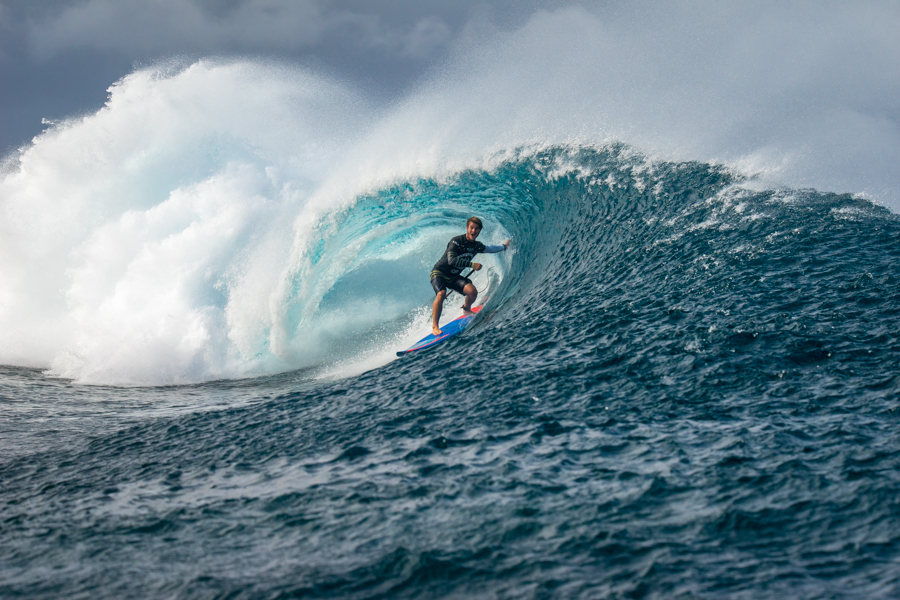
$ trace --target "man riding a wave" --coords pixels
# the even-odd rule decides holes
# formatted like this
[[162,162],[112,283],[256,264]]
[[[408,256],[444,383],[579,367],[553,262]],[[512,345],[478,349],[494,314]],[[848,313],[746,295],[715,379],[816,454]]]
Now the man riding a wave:
[[485,245],[476,240],[483,227],[482,221],[477,217],[470,217],[466,224],[466,234],[454,237],[450,240],[444,253],[431,271],[431,283],[436,295],[433,307],[433,326],[432,331],[435,336],[441,335],[442,332],[438,325],[442,310],[442,306],[449,289],[464,295],[465,299],[462,309],[467,314],[473,314],[472,306],[477,297],[478,291],[469,278],[461,276],[462,269],[470,268],[477,272],[483,265],[472,261],[475,255],[481,253],[496,253],[506,250],[511,242],[508,238],[502,245]]

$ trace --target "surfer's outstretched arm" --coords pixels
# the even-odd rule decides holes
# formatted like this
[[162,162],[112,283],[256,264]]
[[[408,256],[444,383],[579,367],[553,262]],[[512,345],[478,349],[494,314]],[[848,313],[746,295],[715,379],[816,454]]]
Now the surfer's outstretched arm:
[[508,239],[502,244],[494,245],[488,245],[484,247],[483,253],[497,253],[502,251],[507,250],[512,240]]

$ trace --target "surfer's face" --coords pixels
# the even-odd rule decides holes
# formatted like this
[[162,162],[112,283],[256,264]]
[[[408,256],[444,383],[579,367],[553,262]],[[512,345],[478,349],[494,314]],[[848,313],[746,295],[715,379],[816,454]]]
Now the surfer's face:
[[469,241],[474,241],[480,233],[482,228],[477,224],[473,222],[469,222],[467,225],[467,232],[466,236]]

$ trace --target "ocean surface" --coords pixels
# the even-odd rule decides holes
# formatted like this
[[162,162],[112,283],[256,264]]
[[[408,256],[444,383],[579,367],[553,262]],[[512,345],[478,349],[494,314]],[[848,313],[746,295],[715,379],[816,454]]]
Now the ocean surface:
[[[317,346],[298,360],[303,366],[255,376],[150,385],[90,381],[101,366],[63,377],[46,368],[0,367],[0,597],[26,598],[900,598],[900,221],[896,215],[859,197],[804,189],[758,189],[733,170],[715,164],[650,160],[633,147],[614,143],[511,152],[487,168],[466,168],[441,178],[413,178],[369,191],[330,216],[302,269],[289,270],[296,302],[283,312],[293,330],[318,321],[297,343]],[[429,267],[471,213],[485,220],[484,242],[513,238],[511,251],[485,258],[486,268],[476,279],[485,307],[464,334],[432,349],[394,360],[387,357],[429,331]],[[446,319],[456,317],[458,296],[447,301]]]

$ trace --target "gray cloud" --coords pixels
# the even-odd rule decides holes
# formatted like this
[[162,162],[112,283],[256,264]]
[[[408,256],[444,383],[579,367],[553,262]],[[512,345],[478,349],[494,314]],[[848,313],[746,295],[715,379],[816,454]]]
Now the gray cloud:
[[411,22],[385,20],[377,11],[343,8],[338,5],[310,0],[245,0],[220,6],[196,0],[161,0],[151,3],[139,0],[90,0],[62,8],[58,13],[33,23],[29,37],[30,49],[37,58],[48,60],[73,49],[119,53],[139,60],[182,52],[217,53],[227,52],[292,53],[306,51],[320,47],[338,46],[351,53],[357,50],[377,51],[398,57],[425,59],[450,42],[460,21],[450,24],[440,15],[422,14]]
[[308,47],[317,43],[330,24],[314,2],[306,1],[251,0],[240,4],[223,14],[207,12],[200,3],[189,0],[163,0],[151,3],[138,1],[90,0],[64,9],[57,15],[33,26],[30,38],[31,49],[40,59],[49,59],[72,49],[89,49],[144,58],[186,51],[257,50],[282,50]]
[[525,22],[537,7],[559,3],[554,0],[495,0],[487,4],[481,0],[399,0],[376,2],[363,0],[152,0],[0,0],[0,152],[7,152],[42,131],[41,118],[57,119],[97,109],[105,101],[107,87],[139,65],[176,57],[192,59],[208,56],[263,56],[308,65],[354,83],[369,94],[387,99],[396,96],[445,59],[467,32],[515,27]]

